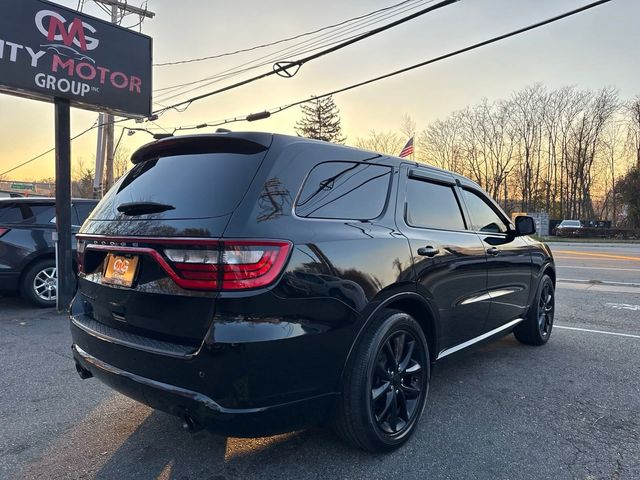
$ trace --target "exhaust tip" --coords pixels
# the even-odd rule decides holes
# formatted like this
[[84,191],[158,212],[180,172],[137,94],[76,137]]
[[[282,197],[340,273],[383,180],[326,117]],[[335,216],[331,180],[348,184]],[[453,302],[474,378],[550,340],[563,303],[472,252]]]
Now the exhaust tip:
[[75,367],[77,372],[81,379],[88,379],[94,376],[93,375],[89,370],[88,370],[82,367],[78,361],[75,362]]

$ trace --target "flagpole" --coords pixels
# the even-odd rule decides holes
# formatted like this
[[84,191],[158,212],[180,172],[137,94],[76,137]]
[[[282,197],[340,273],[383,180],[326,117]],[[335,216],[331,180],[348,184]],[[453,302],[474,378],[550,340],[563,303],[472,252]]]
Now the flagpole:
[[412,156],[412,160],[415,161],[415,130],[412,134],[413,144],[413,148],[411,156]]

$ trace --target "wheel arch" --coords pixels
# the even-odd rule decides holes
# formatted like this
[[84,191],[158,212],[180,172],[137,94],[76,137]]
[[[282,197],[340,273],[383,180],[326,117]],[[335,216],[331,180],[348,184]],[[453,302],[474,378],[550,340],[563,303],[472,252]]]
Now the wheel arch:
[[[19,283],[19,287],[20,289],[25,275],[28,270],[36,263],[43,260],[55,260],[55,251],[51,249],[52,250],[48,250],[41,252],[34,256],[28,259],[22,266],[20,270]],[[74,257],[72,262],[74,271],[77,273],[77,263]]]
[[556,283],[556,275],[555,266],[550,262],[549,262],[543,267],[541,276],[546,274],[550,277],[553,283],[555,289]]
[[380,311],[388,309],[400,310],[412,316],[421,326],[428,344],[430,359],[432,363],[436,360],[439,350],[439,327],[437,319],[437,309],[434,309],[427,300],[416,292],[404,292],[392,295],[382,301],[370,312],[361,326],[356,337],[352,343],[348,353],[339,379],[341,385],[344,378],[345,372],[352,360],[352,357],[359,343],[366,328]]
[[19,282],[20,288],[22,288],[22,284],[24,280],[25,275],[31,268],[34,264],[40,261],[45,260],[55,260],[55,251],[46,251],[30,258],[21,268]]

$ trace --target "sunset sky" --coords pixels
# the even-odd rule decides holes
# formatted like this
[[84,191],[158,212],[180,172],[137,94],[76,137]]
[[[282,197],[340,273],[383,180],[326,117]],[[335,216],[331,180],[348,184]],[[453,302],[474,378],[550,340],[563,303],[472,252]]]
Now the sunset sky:
[[[640,43],[640,0],[613,0],[612,2],[544,28],[409,73],[336,96],[348,144],[369,131],[399,129],[403,113],[415,118],[419,128],[485,97],[491,100],[508,97],[512,92],[538,82],[553,88],[569,85],[594,89],[611,85],[618,88],[623,99],[640,94],[640,62],[637,50]],[[170,131],[176,126],[197,124],[252,113],[325,92],[451,51],[589,3],[589,0],[464,0],[303,66],[294,79],[272,77],[196,103],[183,113],[168,112],[156,123]],[[280,0],[231,2],[196,0],[149,0],[149,9],[156,12],[156,18],[144,22],[143,32],[154,38],[154,61],[161,62],[218,54],[302,33],[399,2],[399,0],[351,1],[325,0],[318,2]],[[53,146],[53,105],[4,95],[0,97],[0,174]],[[154,68],[154,89],[206,77],[273,52],[280,46],[234,56],[184,65]],[[255,130],[291,133],[301,111],[297,107],[264,121],[229,125],[233,130]],[[54,176],[54,156],[50,154],[6,176],[14,180],[31,180]],[[75,165],[81,159],[87,167],[94,162],[96,137],[95,130],[72,144],[72,155]],[[72,110],[72,134],[84,130],[95,122],[97,114],[76,109]],[[131,151],[152,139],[145,132],[125,137],[120,147]],[[84,11],[106,19],[106,14],[88,0]],[[55,2],[75,9],[78,0],[61,0]],[[207,87],[185,95],[172,101],[206,91]],[[253,71],[251,75],[271,69],[269,65]],[[131,16],[123,24],[134,24],[138,20]],[[129,1],[139,6],[142,0]],[[224,81],[208,88],[223,86]]]

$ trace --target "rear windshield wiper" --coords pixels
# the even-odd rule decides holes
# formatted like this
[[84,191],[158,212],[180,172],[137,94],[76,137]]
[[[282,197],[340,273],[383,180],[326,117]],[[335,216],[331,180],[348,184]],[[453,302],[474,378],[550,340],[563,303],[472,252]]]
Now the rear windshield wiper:
[[159,213],[170,210],[174,210],[176,208],[171,205],[153,202],[129,202],[118,205],[117,210],[122,213],[129,216],[141,215],[155,213]]

